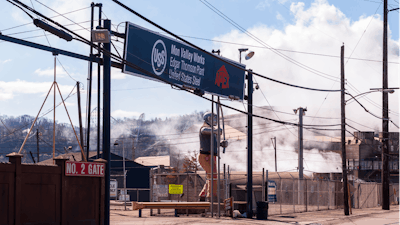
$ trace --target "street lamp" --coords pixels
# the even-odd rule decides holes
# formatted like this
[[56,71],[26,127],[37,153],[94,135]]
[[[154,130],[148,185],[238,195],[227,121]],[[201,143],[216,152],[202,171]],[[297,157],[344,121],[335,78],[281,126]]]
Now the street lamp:
[[[244,52],[248,51],[248,48],[242,48],[238,49],[239,51],[239,61],[241,64],[241,53]],[[250,51],[245,57],[246,60],[248,60],[253,57],[255,53],[254,51]]]
[[[124,140],[122,135],[121,139],[122,137],[122,145],[123,161],[123,165],[124,187],[124,206],[126,212],[126,195],[127,197],[126,188],[126,176],[125,161],[124,144],[123,140]],[[114,146],[115,146],[119,145],[118,140],[116,140],[114,144]]]
[[[252,119],[253,107],[252,109],[253,99],[252,97],[253,93],[253,82],[251,70],[249,70],[246,77],[247,77],[248,90],[247,99],[248,108],[247,129],[248,136],[247,141],[248,141],[247,146],[247,194],[246,199],[247,205],[246,203],[247,218],[252,218],[253,213],[252,208],[253,196],[252,191],[253,193],[253,180],[252,171],[253,173],[252,164],[253,154],[252,129],[252,125],[253,121]],[[239,53],[239,61],[241,64],[241,56],[242,52],[248,51],[247,47],[238,49]],[[246,55],[245,59],[248,60],[254,56],[254,52],[252,51]]]
[[384,92],[382,93],[386,92],[392,94],[395,92],[395,89],[400,89],[398,88],[391,88],[387,89],[377,88],[370,88],[370,91],[369,91],[353,96],[349,94],[351,97],[350,99],[346,100],[346,104],[349,101],[354,99],[355,100],[359,97],[370,93],[379,92]]

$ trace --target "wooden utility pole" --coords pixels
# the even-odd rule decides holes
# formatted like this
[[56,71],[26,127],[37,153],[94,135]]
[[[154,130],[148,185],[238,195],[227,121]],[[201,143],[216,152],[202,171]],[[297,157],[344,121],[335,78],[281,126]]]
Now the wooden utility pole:
[[[82,118],[81,110],[80,95],[80,84],[78,80],[77,83],[77,94],[78,110],[79,121],[80,131],[80,138],[81,146],[84,147],[83,140],[83,135]],[[82,159],[84,159],[85,158],[83,154],[84,154],[82,151]],[[87,156],[86,158],[88,158],[88,153]],[[89,151],[89,149],[86,150]]]
[[[298,136],[298,148],[299,146],[298,153],[298,165],[299,175],[299,179],[303,179],[303,169],[304,171],[303,162],[303,117],[304,113],[308,110],[305,108],[299,107],[298,109],[294,110],[296,114],[298,111],[299,115]],[[300,189],[300,186],[299,187]]]
[[384,91],[388,89],[388,55],[387,51],[388,47],[387,42],[387,23],[388,17],[387,0],[384,0],[383,25],[383,81],[382,94],[383,100],[382,107],[382,118],[383,116],[382,125],[382,156],[381,154],[382,162],[382,172],[381,176],[382,184],[382,210],[390,210],[389,197],[389,176],[388,159],[389,135],[389,123],[388,106],[389,108],[388,101],[388,91]]
[[37,162],[39,163],[40,160],[39,155],[39,132],[37,128],[36,138],[37,140]]
[[341,138],[342,160],[342,170],[343,184],[344,206],[344,213],[345,215],[349,215],[348,193],[347,175],[346,156],[345,135],[345,83],[344,62],[344,45],[342,45],[341,48]]
[[272,138],[271,139],[274,149],[275,163],[275,172],[277,172],[277,161],[276,146],[276,137]]
[[253,148],[253,129],[252,131],[253,125],[253,120],[252,116],[253,112],[253,99],[252,97],[253,93],[253,89],[252,70],[249,70],[248,75],[247,73],[248,87],[248,100],[247,98],[248,106],[248,120],[247,127],[248,125],[247,146],[247,151],[248,155],[247,160],[247,208],[246,212],[247,214],[247,218],[252,218],[253,216],[253,198],[252,194],[253,192],[253,177],[252,170],[253,172],[252,163],[253,156],[252,158]]

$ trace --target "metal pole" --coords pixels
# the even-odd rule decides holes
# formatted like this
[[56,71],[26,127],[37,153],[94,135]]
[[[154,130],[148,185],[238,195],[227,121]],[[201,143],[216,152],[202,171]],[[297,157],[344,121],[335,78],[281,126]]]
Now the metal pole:
[[37,137],[37,162],[39,163],[40,162],[39,151],[39,132],[37,128],[36,139]]
[[[266,199],[263,200],[265,201],[269,201],[268,195],[269,193],[269,181],[268,183],[269,178],[268,173],[270,171],[266,170],[266,191],[265,196],[266,194]],[[275,195],[276,193],[276,186],[275,188]]]
[[123,156],[123,164],[124,180],[124,196],[125,194],[124,199],[124,208],[125,208],[124,210],[126,211],[126,198],[127,194],[126,185],[126,176],[125,161],[125,157],[124,144],[124,140],[122,136],[122,140]]
[[302,196],[302,187],[303,181],[302,183],[303,177],[303,114],[305,110],[301,107],[298,108],[299,118],[298,137],[298,143],[299,147],[298,154],[298,167],[299,171],[298,184],[298,204],[300,205],[302,201],[301,194]]
[[264,181],[265,173],[265,168],[262,168],[262,201],[265,201],[265,179]]
[[226,165],[224,162],[223,167],[223,177],[224,183],[225,195],[224,199],[227,199],[228,198],[227,191],[227,186],[226,171]]
[[248,155],[247,164],[247,218],[252,218],[253,216],[252,194],[253,190],[252,183],[253,185],[252,172],[252,112],[253,102],[252,103],[253,86],[252,75],[251,70],[250,69],[247,75],[248,83],[248,127],[247,148]]
[[387,28],[388,24],[387,21],[388,19],[387,0],[384,0],[384,7],[383,42],[383,78],[382,101],[383,101],[382,108],[382,118],[383,116],[382,125],[382,144],[383,142],[382,151],[382,175],[381,173],[382,181],[382,210],[390,210],[389,193],[389,170],[388,166],[389,130],[389,124],[388,117],[389,119],[388,110],[389,105],[388,102],[388,92],[384,91],[388,88],[388,60],[387,62],[388,55],[387,48],[388,50],[387,39]]
[[[83,141],[84,137],[83,136],[82,117],[81,109],[80,92],[80,84],[78,80],[77,83],[77,96],[78,110],[78,114],[80,130],[80,140],[82,148],[84,146]],[[82,159],[84,159],[85,158],[83,154],[85,153],[83,151],[82,154]],[[88,158],[88,154],[86,158],[87,160]]]
[[275,158],[275,172],[277,172],[277,161],[276,146],[276,137],[272,138],[271,139],[271,140],[273,144],[275,155],[274,154]]
[[211,185],[210,183],[211,191],[211,217],[213,217],[213,188],[214,178],[213,180],[214,171],[213,173],[214,167],[214,95],[212,95],[211,110],[212,110],[211,115],[211,147],[210,152],[211,160]]
[[342,160],[342,170],[343,184],[344,206],[344,213],[345,215],[349,215],[348,195],[347,186],[347,173],[346,160],[345,131],[345,83],[344,62],[344,45],[342,45],[341,48],[341,138]]
[[[98,63],[97,72],[98,72],[97,81],[97,158],[99,158],[100,152],[100,143],[101,131],[100,127],[101,125],[100,121],[101,115],[100,117],[101,105],[101,74],[100,72],[101,68],[100,63]],[[98,26],[102,27],[101,26],[101,21],[102,15],[101,17],[102,11],[102,4],[100,3],[101,4],[97,4],[99,8],[99,15]],[[99,49],[98,53],[98,54],[102,54],[101,53]],[[99,48],[100,49],[100,42],[98,45]]]
[[230,168],[228,164],[227,171],[228,186],[228,197],[229,199],[232,195],[231,187],[230,178]]
[[196,165],[195,170],[194,184],[194,188],[195,192],[194,190],[196,196],[197,196],[195,201],[198,201],[197,188],[197,167]]
[[[90,60],[89,65],[89,70],[88,86],[88,90],[87,117],[87,123],[86,150],[86,159],[89,159],[90,139],[90,133],[91,113],[91,104],[92,84],[92,72],[93,64]],[[94,8],[95,6],[93,2],[91,4],[91,32],[93,29],[94,20],[93,22],[94,16]],[[94,55],[93,54],[93,48],[91,45],[90,50],[90,56]],[[92,42],[92,37],[90,37],[91,44]]]
[[[110,125],[111,93],[110,91],[111,87],[111,59],[107,54],[103,54],[103,106],[103,159],[107,160],[105,174],[105,215],[104,217],[105,221],[105,225],[110,225],[110,161],[111,157],[110,146]],[[111,30],[111,21],[107,19],[104,22],[104,29]],[[103,48],[107,51],[111,51],[111,43],[105,43]]]
[[53,86],[54,90],[53,107],[53,164],[55,163],[54,159],[55,157],[55,117],[56,111],[55,107],[56,101],[56,85],[55,87],[56,81],[56,54],[55,56],[53,52],[54,58],[54,79]]
[[218,218],[220,218],[220,139],[221,135],[220,128],[220,108],[219,101],[220,103],[220,98],[218,95],[217,99],[218,103],[216,104],[217,114],[217,153],[217,163],[218,161],[217,170],[217,188],[218,208],[217,206],[218,212]]
[[[298,110],[299,112],[299,120],[298,135],[299,133],[298,140],[299,144],[298,157],[298,163],[299,175],[299,179],[303,179],[303,113],[304,109],[300,107]],[[300,191],[300,187],[299,185],[299,189]]]

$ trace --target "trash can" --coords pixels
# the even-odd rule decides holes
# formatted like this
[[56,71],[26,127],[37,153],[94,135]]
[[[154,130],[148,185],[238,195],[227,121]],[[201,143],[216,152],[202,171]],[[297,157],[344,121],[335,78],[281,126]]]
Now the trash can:
[[260,220],[267,220],[268,214],[268,201],[258,201],[257,203],[256,201],[257,207],[257,219]]

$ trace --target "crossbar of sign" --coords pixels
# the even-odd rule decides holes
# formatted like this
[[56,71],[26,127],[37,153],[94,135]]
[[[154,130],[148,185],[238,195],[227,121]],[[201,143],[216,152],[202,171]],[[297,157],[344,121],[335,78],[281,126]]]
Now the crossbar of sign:
[[104,177],[104,163],[84,162],[66,161],[65,168],[65,175],[68,176],[85,176],[100,177]]

